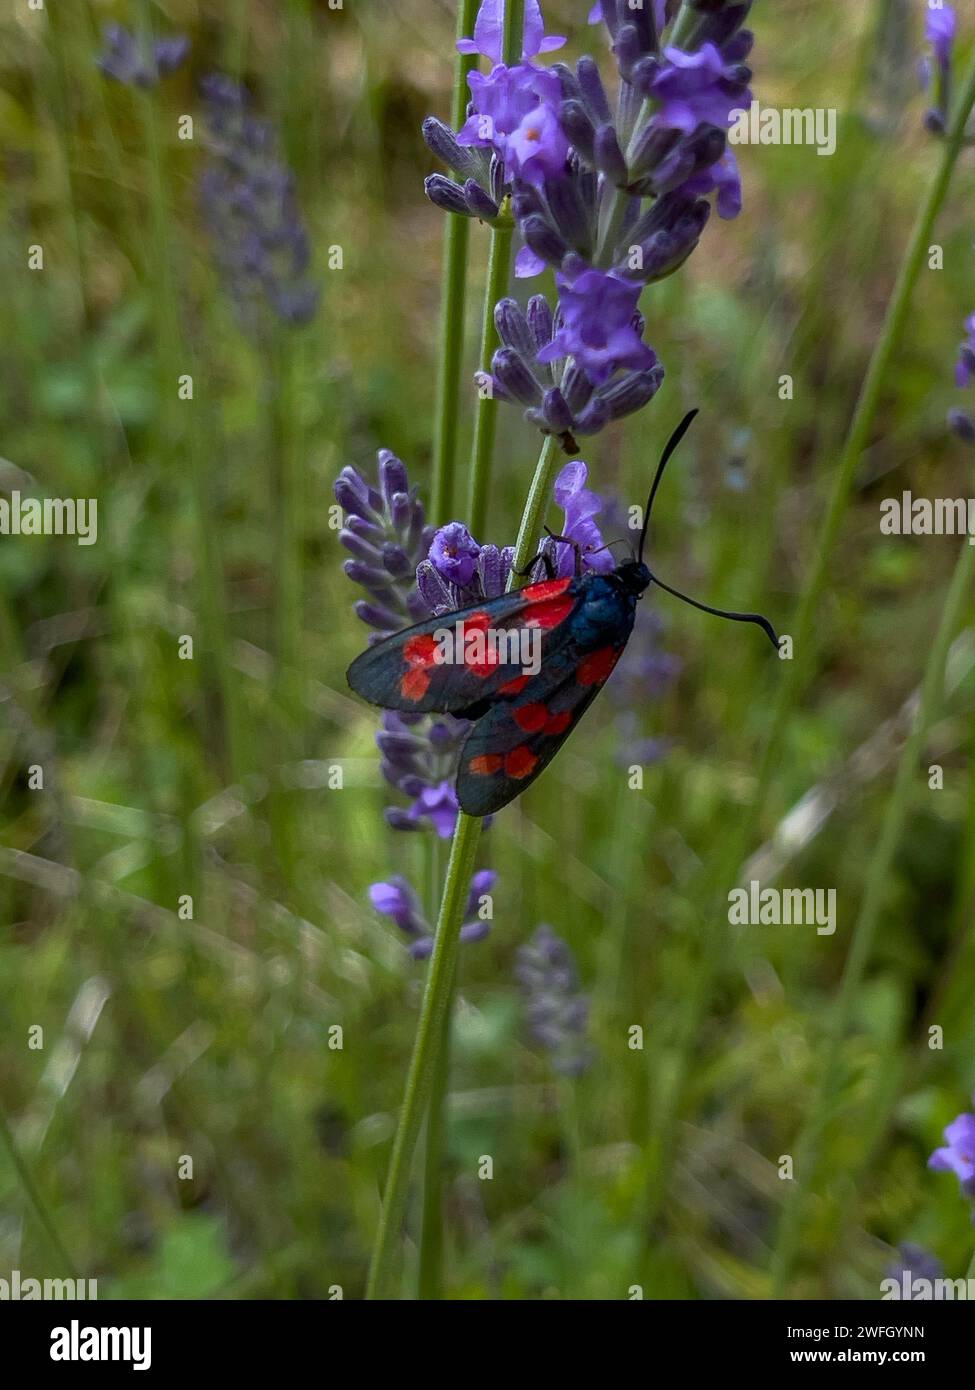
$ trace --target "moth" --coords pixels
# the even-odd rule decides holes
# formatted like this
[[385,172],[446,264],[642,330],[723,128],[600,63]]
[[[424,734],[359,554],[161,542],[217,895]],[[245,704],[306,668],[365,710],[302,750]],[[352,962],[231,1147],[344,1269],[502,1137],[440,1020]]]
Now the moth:
[[[638,602],[652,584],[704,612],[730,620],[759,625],[778,650],[778,639],[769,621],[759,614],[724,611],[696,601],[660,580],[645,564],[643,556],[653,504],[665,467],[698,412],[692,409],[683,419],[664,448],[648,497],[638,550],[609,573],[583,572],[580,548],[570,538],[548,534],[575,547],[575,575],[557,578],[547,551],[533,558],[522,573],[527,575],[541,559],[548,577],[498,596],[424,621],[392,635],[363,652],[346,672],[349,686],[367,701],[388,709],[416,713],[447,713],[474,723],[462,747],[456,783],[457,800],[463,812],[480,818],[498,811],[519,795],[543,772],[576,727],[619,661],[634,625]],[[524,658],[528,651],[538,655],[528,666]]]

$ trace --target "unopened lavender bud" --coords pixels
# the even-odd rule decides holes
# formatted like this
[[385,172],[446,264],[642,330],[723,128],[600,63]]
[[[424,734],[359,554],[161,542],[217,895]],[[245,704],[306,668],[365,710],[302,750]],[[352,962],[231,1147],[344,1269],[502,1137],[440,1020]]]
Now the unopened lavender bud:
[[[408,812],[398,807],[388,807],[383,811],[386,822],[391,828],[402,831],[419,831],[425,828],[420,820],[411,818]],[[419,946],[419,942],[411,948],[411,953]],[[426,953],[430,953],[432,946],[432,941]]]
[[385,448],[378,451],[379,478],[382,489],[387,501],[391,501],[392,497],[398,493],[407,494],[409,485],[406,468],[402,461],[391,451]]
[[612,125],[603,125],[595,134],[594,161],[598,169],[619,187],[625,186],[629,180],[626,161],[621,150],[615,130]]
[[540,214],[532,214],[521,225],[522,235],[527,245],[540,257],[551,264],[558,265],[562,262],[569,248],[566,242]]
[[525,313],[514,299],[507,297],[498,302],[494,311],[495,324],[502,343],[506,346],[512,348],[524,358],[531,360],[537,351]]
[[661,63],[655,57],[644,57],[634,64],[630,72],[629,81],[644,96],[650,96],[654,82],[661,70]]
[[752,31],[743,29],[730,40],[722,49],[722,55],[726,62],[733,63],[745,61],[751,52],[754,44],[755,35]]
[[656,45],[646,43],[646,38],[642,37],[635,24],[626,23],[618,31],[612,47],[618,63],[621,75],[628,81],[635,65]]
[[584,407],[591,398],[593,393],[593,386],[584,372],[580,369],[576,363],[572,363],[565,371],[561,384],[561,391],[571,411],[575,417]]
[[591,435],[601,432],[611,418],[609,408],[600,397],[595,396],[580,414],[575,417],[575,433],[582,435]]
[[595,129],[581,101],[575,99],[564,101],[559,110],[559,122],[567,138],[578,153],[592,164],[594,160],[594,149]]
[[458,144],[454,132],[444,123],[435,117],[429,116],[424,120],[421,128],[424,140],[431,152],[451,169],[463,176],[471,176],[477,167],[478,160],[473,156],[469,147],[463,147]]
[[463,192],[468,211],[475,216],[484,220],[490,221],[497,217],[499,210],[499,206],[485,191],[477,180],[470,178],[463,184]]
[[445,211],[466,216],[471,215],[463,190],[457,183],[441,174],[427,175],[424,181],[424,189],[427,196],[435,205]]
[[413,567],[409,556],[401,546],[389,543],[383,547],[382,562],[389,575],[395,578],[403,578],[412,571]]
[[360,600],[354,604],[354,610],[357,616],[364,622],[380,631],[393,632],[401,630],[403,625],[401,616],[384,607],[366,601]]
[[577,180],[568,178],[546,180],[545,191],[551,216],[558,232],[569,246],[589,257],[596,229],[581,198]]
[[924,113],[923,120],[924,127],[929,133],[940,136],[944,134],[946,130],[946,121],[944,113],[935,108],[930,108]]
[[557,77],[560,83],[562,96],[565,101],[573,100],[582,101],[582,94],[579,82],[574,71],[566,64],[560,62],[552,65],[551,70]]
[[664,367],[659,363],[648,371],[627,374],[601,393],[601,401],[608,410],[610,418],[619,419],[636,412],[649,402],[656,393],[662,383],[664,376]]
[[371,566],[359,560],[351,559],[343,562],[343,571],[350,580],[375,593],[381,597],[389,581],[390,575],[377,566]]
[[975,420],[963,410],[953,407],[948,413],[947,420],[949,428],[961,439],[969,443],[975,443]]
[[379,549],[347,527],[342,529],[339,534],[339,541],[351,554],[364,563],[376,566],[382,562],[382,554]]
[[548,429],[555,434],[564,434],[573,428],[573,417],[561,392],[556,386],[546,391],[543,396],[542,411]]
[[529,301],[527,308],[527,320],[534,340],[535,352],[539,351],[551,341],[554,327],[552,311],[544,295],[535,295]]
[[541,390],[535,378],[521,356],[511,348],[500,348],[494,354],[492,361],[492,373],[495,379],[500,381],[509,397],[527,406],[537,405],[541,398]]
[[635,175],[655,170],[681,140],[678,131],[656,129],[652,124],[648,124],[638,136],[630,161],[630,172]]
[[348,466],[342,469],[334,486],[334,494],[342,509],[352,514],[374,521],[383,508],[383,498],[355,469]]
[[586,105],[595,123],[600,125],[610,123],[612,119],[611,112],[598,66],[591,57],[585,56],[578,61],[576,69],[578,82]]

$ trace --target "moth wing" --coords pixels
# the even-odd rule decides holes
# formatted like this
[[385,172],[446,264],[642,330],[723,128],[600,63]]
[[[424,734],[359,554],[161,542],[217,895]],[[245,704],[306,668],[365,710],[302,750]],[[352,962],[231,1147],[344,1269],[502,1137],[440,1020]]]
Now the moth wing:
[[[584,597],[585,580],[568,579],[546,580],[460,610],[429,619],[397,633],[368,648],[347,669],[349,687],[373,704],[405,712],[471,713],[469,717],[479,717],[483,703],[519,693],[533,677],[525,673],[524,650],[533,648],[544,669],[549,651],[561,641],[571,616]],[[468,660],[442,660],[444,647],[436,635],[449,631],[456,640],[460,624],[464,641],[453,643]],[[509,649],[501,654],[485,640],[478,651],[477,636],[490,630],[511,636]]]
[[462,748],[457,781],[457,796],[462,812],[475,816],[491,815],[509,803],[537,778],[558,752],[608,678],[625,647],[633,622],[611,642],[590,651],[581,651],[570,641],[537,677],[532,678],[517,697],[497,701],[473,727]]

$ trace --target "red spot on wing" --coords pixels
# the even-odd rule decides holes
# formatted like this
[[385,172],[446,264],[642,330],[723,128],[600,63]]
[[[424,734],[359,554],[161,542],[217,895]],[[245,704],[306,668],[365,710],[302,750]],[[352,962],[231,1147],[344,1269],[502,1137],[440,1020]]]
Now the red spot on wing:
[[522,745],[508,752],[504,759],[504,771],[508,777],[519,780],[528,776],[538,763],[538,757],[526,746]]
[[533,602],[551,599],[563,595],[572,582],[570,577],[543,581],[526,587],[522,592],[525,598]]
[[[499,664],[500,659],[496,648],[485,646],[483,662],[472,660],[472,653],[464,646],[464,665],[469,672],[480,679],[487,678]],[[486,612],[478,611],[464,620],[462,640],[466,641],[467,632],[479,632],[486,633],[490,627],[490,617]]]
[[544,734],[551,736],[561,734],[572,723],[572,714],[568,710],[560,713],[552,715],[548,718],[544,728]]
[[426,693],[430,685],[431,677],[427,671],[418,666],[413,666],[406,671],[400,681],[400,691],[403,697],[413,702],[418,702]]
[[500,754],[484,754],[472,758],[468,766],[468,771],[474,775],[491,775],[500,770],[504,761]]
[[536,702],[527,704],[513,711],[514,720],[522,730],[531,733],[545,728],[549,715],[546,705]]
[[525,616],[524,623],[526,627],[537,627],[548,629],[558,626],[573,610],[575,606],[575,598],[569,597],[551,599],[533,604]]
[[613,669],[621,652],[609,645],[590,654],[581,661],[577,669],[576,678],[579,684],[587,686],[601,683],[606,680]]
[[409,666],[425,667],[431,665],[434,661],[437,648],[437,642],[431,634],[414,636],[407,641],[403,648],[403,658]]
[[513,678],[500,687],[498,693],[501,695],[515,695],[519,693],[524,689],[530,678],[529,674],[523,674]]

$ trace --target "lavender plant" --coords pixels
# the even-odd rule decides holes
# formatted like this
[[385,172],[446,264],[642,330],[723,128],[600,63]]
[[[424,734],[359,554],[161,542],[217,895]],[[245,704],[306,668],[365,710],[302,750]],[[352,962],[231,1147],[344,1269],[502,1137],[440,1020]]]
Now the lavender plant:
[[[453,521],[438,533],[418,574],[418,589],[436,613],[505,580],[508,586],[536,552],[552,492],[566,514],[564,534],[579,538],[589,567],[613,566],[593,520],[602,503],[586,486],[587,466],[577,459],[555,479],[557,453],[578,454],[577,436],[592,436],[651,401],[663,381],[663,368],[648,342],[639,302],[645,287],[675,272],[697,246],[715,198],[719,215],[733,218],[741,206],[740,182],[727,142],[728,115],[749,100],[751,34],[742,27],[751,1],[694,0],[677,10],[656,0],[650,8],[608,0],[589,14],[611,39],[619,95],[612,105],[593,57],[547,69],[533,60],[561,45],[561,37],[547,36],[536,0],[483,0],[473,27],[457,44],[462,55],[479,54],[491,62],[490,72],[470,71],[467,118],[455,131],[433,116],[422,126],[426,143],[454,174],[427,178],[427,196],[453,218],[478,218],[492,228],[467,522]],[[457,949],[481,824],[460,814],[454,833],[421,1012],[370,1271],[369,1296],[381,1294],[389,1274],[392,1243],[404,1210],[409,1165],[430,1094],[443,1095],[443,1075],[438,1073],[455,974]],[[497,401],[517,403],[544,439],[512,551],[479,546],[490,488],[495,410]],[[513,232],[519,237],[514,276],[530,280],[549,267],[555,272],[557,303],[535,294],[524,311],[508,293]],[[553,557],[564,574],[573,549],[562,545]],[[449,421],[439,420],[438,438],[450,437]],[[437,497],[453,490],[438,474]],[[434,1108],[427,1126],[435,1131],[442,1123]],[[451,279],[454,308],[463,301]]]
[[530,279],[548,267],[554,268],[559,299],[554,311],[541,295],[532,298],[526,316],[512,299],[501,300],[493,312],[502,346],[493,354],[488,385],[496,398],[522,405],[530,422],[572,454],[578,451],[576,436],[591,435],[648,404],[663,380],[663,368],[643,338],[645,323],[636,306],[644,287],[677,271],[696,247],[710,214],[709,195],[715,194],[719,216],[734,217],[741,208],[740,179],[727,139],[730,112],[749,103],[751,33],[741,28],[751,3],[687,6],[691,19],[668,33],[666,4],[631,7],[622,0],[608,0],[592,9],[589,22],[606,25],[619,76],[619,96],[612,105],[594,58],[546,69],[531,60],[563,43],[560,38],[545,37],[537,4],[527,8],[521,63],[501,62],[497,43],[500,3],[482,5],[472,44],[493,63],[490,73],[472,72],[467,122],[456,133],[431,116],[422,127],[427,145],[457,176],[430,175],[425,185],[428,197],[444,210],[502,226],[514,224],[522,244],[515,261],[515,275]]
[[243,323],[254,332],[260,325],[260,306],[268,307],[280,320],[293,325],[305,324],[315,315],[320,290],[310,276],[310,242],[298,207],[293,174],[280,160],[272,127],[251,113],[246,92],[236,81],[215,73],[201,83],[206,119],[209,159],[199,181],[200,206],[210,234],[215,260]]
[[97,65],[105,76],[124,85],[147,89],[157,86],[160,80],[176,71],[186,60],[190,51],[190,40],[185,36],[176,36],[147,42],[120,24],[112,24],[105,27],[103,34],[103,50],[97,61]]
[[556,1071],[568,1076],[580,1076],[591,1064],[592,1052],[586,1038],[588,1021],[588,1001],[580,988],[577,967],[569,946],[547,924],[538,927],[530,940],[518,949],[515,975],[522,989],[527,1027],[532,1039],[548,1053]]

